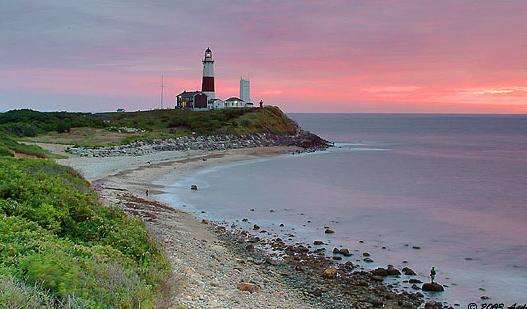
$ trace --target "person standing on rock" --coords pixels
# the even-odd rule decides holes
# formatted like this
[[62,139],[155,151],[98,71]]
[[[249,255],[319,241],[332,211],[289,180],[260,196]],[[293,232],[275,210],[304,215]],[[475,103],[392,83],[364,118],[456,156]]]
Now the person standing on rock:
[[435,278],[436,274],[435,267],[432,267],[430,274],[431,282],[432,283],[434,283]]

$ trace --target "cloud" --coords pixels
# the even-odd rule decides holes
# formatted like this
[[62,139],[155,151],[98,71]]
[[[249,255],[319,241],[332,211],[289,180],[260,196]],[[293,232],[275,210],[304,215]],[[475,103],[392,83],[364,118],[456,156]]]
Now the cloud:
[[462,92],[471,94],[476,95],[496,95],[519,96],[526,96],[527,98],[527,87],[523,87],[519,86],[521,87],[506,87],[486,88],[468,89],[462,90]]

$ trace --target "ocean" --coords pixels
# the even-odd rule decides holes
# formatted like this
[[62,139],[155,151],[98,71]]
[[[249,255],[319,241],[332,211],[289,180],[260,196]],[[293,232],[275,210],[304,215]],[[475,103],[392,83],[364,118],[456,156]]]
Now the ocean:
[[[169,192],[160,197],[176,207],[195,212],[200,216],[237,225],[249,229],[255,224],[292,242],[312,243],[313,239],[329,242],[328,251],[337,246],[349,248],[355,254],[348,259],[366,268],[373,268],[390,264],[400,268],[407,266],[416,271],[422,281],[427,281],[430,268],[434,265],[438,273],[436,280],[445,285],[445,293],[426,295],[435,300],[461,304],[489,302],[510,305],[514,303],[527,303],[527,116],[510,116],[390,114],[290,114],[302,127],[334,142],[336,146],[324,152],[263,158],[205,169],[182,178],[168,187]],[[399,281],[399,290],[412,291],[404,275]],[[370,253],[374,263],[358,262],[363,252]],[[191,183],[200,186],[199,194],[188,190]],[[332,228],[336,234],[324,235],[324,225]],[[491,300],[482,300],[481,296],[488,296]],[[247,217],[250,223],[240,222]]]

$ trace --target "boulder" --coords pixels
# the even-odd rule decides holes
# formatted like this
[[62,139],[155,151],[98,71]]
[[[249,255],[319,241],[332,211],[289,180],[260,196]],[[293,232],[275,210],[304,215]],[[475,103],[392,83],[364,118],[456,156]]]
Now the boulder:
[[240,282],[237,287],[240,291],[248,292],[252,293],[257,292],[261,289],[256,285],[251,283],[245,282]]
[[193,184],[194,185],[191,185],[190,189],[194,191],[197,191],[198,189],[197,185]]
[[371,271],[371,273],[375,276],[385,277],[388,276],[388,273],[386,269],[382,268],[378,267],[380,268],[377,268]]
[[253,230],[259,230],[260,228],[258,225],[254,224],[253,226]]
[[440,303],[433,301],[428,301],[427,303],[426,301],[424,308],[427,309],[442,309],[443,307]]
[[434,282],[435,283],[425,283],[422,285],[422,289],[423,291],[436,292],[440,292],[444,291],[444,290],[443,286],[439,284]]
[[402,273],[397,269],[392,266],[393,265],[388,265],[387,269],[386,269],[389,276],[398,276]]
[[312,243],[315,245],[323,245],[324,244],[323,241],[319,240],[316,240]]
[[337,273],[337,269],[333,267],[328,267],[330,268],[326,268],[323,273],[323,277],[326,279],[334,279],[336,277]]
[[327,234],[331,234],[336,233],[334,231],[328,228],[328,229],[325,230],[326,235]]
[[349,250],[350,249],[345,248],[341,248],[340,250],[340,254],[344,255],[344,256],[348,257],[352,255]]
[[410,276],[414,276],[417,275],[412,269],[408,267],[404,267],[403,269],[402,267],[402,272],[406,275]]

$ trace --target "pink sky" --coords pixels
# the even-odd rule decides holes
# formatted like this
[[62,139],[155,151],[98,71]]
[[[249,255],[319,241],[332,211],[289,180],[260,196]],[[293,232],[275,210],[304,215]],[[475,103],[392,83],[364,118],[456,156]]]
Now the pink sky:
[[213,49],[216,62],[216,90],[220,97],[238,96],[239,75],[247,75],[251,80],[253,99],[280,106],[290,112],[423,112],[446,113],[527,113],[527,1],[368,1],[194,1],[187,4],[171,1],[150,2],[134,1],[15,1],[0,3],[0,111],[16,108],[53,110],[104,111],[123,107],[129,110],[155,108],[159,103],[160,73],[165,75],[167,87],[165,102],[174,106],[175,94],[200,87],[202,51],[209,46]]

